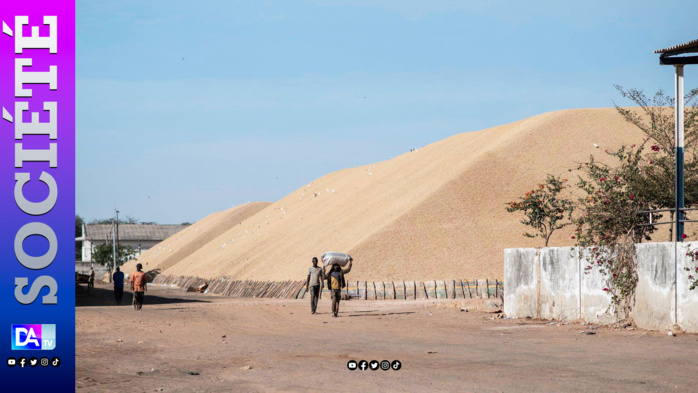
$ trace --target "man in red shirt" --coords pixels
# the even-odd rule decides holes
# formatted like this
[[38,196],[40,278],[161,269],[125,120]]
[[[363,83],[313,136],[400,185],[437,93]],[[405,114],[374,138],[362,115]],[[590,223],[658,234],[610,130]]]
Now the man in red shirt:
[[130,282],[131,289],[133,292],[133,302],[134,310],[139,311],[141,310],[144,300],[144,293],[147,292],[147,277],[142,270],[142,264],[139,263],[136,265],[137,271],[132,274],[129,280]]

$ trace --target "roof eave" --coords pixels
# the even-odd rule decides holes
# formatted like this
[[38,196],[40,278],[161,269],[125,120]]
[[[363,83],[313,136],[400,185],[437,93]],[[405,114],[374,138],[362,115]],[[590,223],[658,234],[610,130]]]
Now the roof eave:
[[669,56],[661,55],[659,61],[661,65],[689,65],[698,64],[698,56]]
[[669,56],[686,53],[694,53],[698,52],[698,39],[690,41],[681,44],[657,50],[653,53],[661,54],[664,56]]

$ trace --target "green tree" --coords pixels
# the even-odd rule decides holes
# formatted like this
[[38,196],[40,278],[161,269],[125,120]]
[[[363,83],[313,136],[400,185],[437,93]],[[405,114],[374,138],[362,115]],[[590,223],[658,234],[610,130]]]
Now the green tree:
[[[125,217],[120,217],[119,219],[119,223],[122,224],[140,224],[139,220],[138,219],[128,215],[123,216]],[[112,218],[106,218],[102,219],[94,219],[90,221],[90,224],[97,225],[111,225],[114,219]],[[147,223],[142,223],[145,224]]]
[[613,303],[621,307],[628,315],[634,301],[634,293],[637,282],[637,265],[634,245],[645,240],[649,240],[656,227],[649,224],[649,214],[643,212],[656,207],[651,190],[643,188],[647,180],[647,169],[643,162],[644,143],[638,147],[634,145],[629,147],[623,146],[616,152],[606,151],[607,155],[616,161],[614,165],[605,164],[591,156],[590,161],[579,165],[577,169],[580,173],[577,186],[583,194],[578,201],[578,216],[573,220],[576,226],[575,235],[579,246],[586,247],[588,264],[585,268],[585,273],[596,268],[607,278],[607,286],[603,289],[611,294]]
[[[634,89],[625,89],[621,86],[615,85],[621,96],[634,102],[640,109],[640,113],[632,109],[623,108],[614,103],[615,108],[627,121],[633,124],[654,141],[661,151],[669,155],[673,155],[675,143],[675,99],[665,94],[663,90],[659,89],[652,98],[647,97],[642,90]],[[698,151],[695,146],[698,141],[698,107],[692,105],[698,96],[698,87],[688,92],[684,97],[684,143],[691,156],[689,160],[696,160]]]
[[129,215],[126,215],[125,218],[120,219],[120,223],[127,224],[139,224],[140,222],[138,219]]
[[[106,266],[111,271],[113,264],[113,245],[110,243],[104,243],[95,247],[92,253],[92,261],[97,264]],[[125,245],[119,245],[117,252],[117,266],[120,266],[129,260],[133,259],[137,253],[131,246]]]
[[571,224],[571,217],[574,210],[573,202],[566,198],[562,198],[560,194],[570,186],[566,185],[568,179],[561,179],[556,176],[548,174],[545,182],[527,193],[517,201],[507,203],[507,211],[511,213],[516,212],[523,212],[524,216],[521,223],[532,228],[534,233],[524,232],[523,235],[531,238],[540,237],[545,240],[545,246],[546,248],[552,235],[555,231]]
[[113,219],[109,218],[105,219],[93,219],[88,223],[91,225],[111,225],[113,221]]
[[[621,96],[633,102],[638,106],[640,110],[623,108],[614,103],[618,112],[627,121],[639,128],[650,140],[652,149],[642,163],[645,167],[644,176],[636,178],[639,183],[635,185],[637,190],[644,190],[646,198],[654,207],[668,209],[675,208],[675,191],[674,187],[675,173],[674,147],[675,143],[675,98],[666,95],[660,88],[651,98],[646,96],[642,90],[624,88],[616,85],[616,89],[620,92]],[[693,104],[698,96],[698,88],[690,91],[684,96],[685,108],[684,113],[685,175],[685,205],[689,207],[698,205],[698,134],[698,107]],[[669,241],[673,241],[673,226],[669,226]],[[673,221],[675,212],[669,212],[669,220]]]

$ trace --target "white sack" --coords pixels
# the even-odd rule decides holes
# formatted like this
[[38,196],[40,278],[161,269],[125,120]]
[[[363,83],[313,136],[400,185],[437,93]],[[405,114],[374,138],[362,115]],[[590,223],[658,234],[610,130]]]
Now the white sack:
[[333,264],[337,264],[342,267],[346,266],[352,258],[349,254],[338,252],[328,252],[321,255],[322,262],[325,267],[333,265]]

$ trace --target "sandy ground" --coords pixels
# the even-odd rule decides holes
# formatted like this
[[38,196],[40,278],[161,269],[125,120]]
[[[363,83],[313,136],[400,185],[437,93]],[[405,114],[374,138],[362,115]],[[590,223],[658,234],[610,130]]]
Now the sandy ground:
[[[461,311],[444,303],[393,301],[343,301],[339,318],[331,318],[329,300],[320,301],[320,315],[310,315],[307,301],[239,299],[194,294],[153,286],[147,295],[144,311],[134,312],[130,305],[113,306],[109,286],[99,283],[92,296],[78,298],[76,321],[77,335],[76,390],[83,392],[162,392],[370,391],[432,392],[437,391],[517,392],[522,391],[691,391],[698,385],[698,335],[667,337],[665,332],[597,330],[595,335],[581,335],[588,327],[577,324],[559,326],[540,321],[491,319],[493,314]],[[348,371],[346,363],[350,360],[401,360],[402,368],[398,371]],[[124,303],[131,302],[127,291]]]

